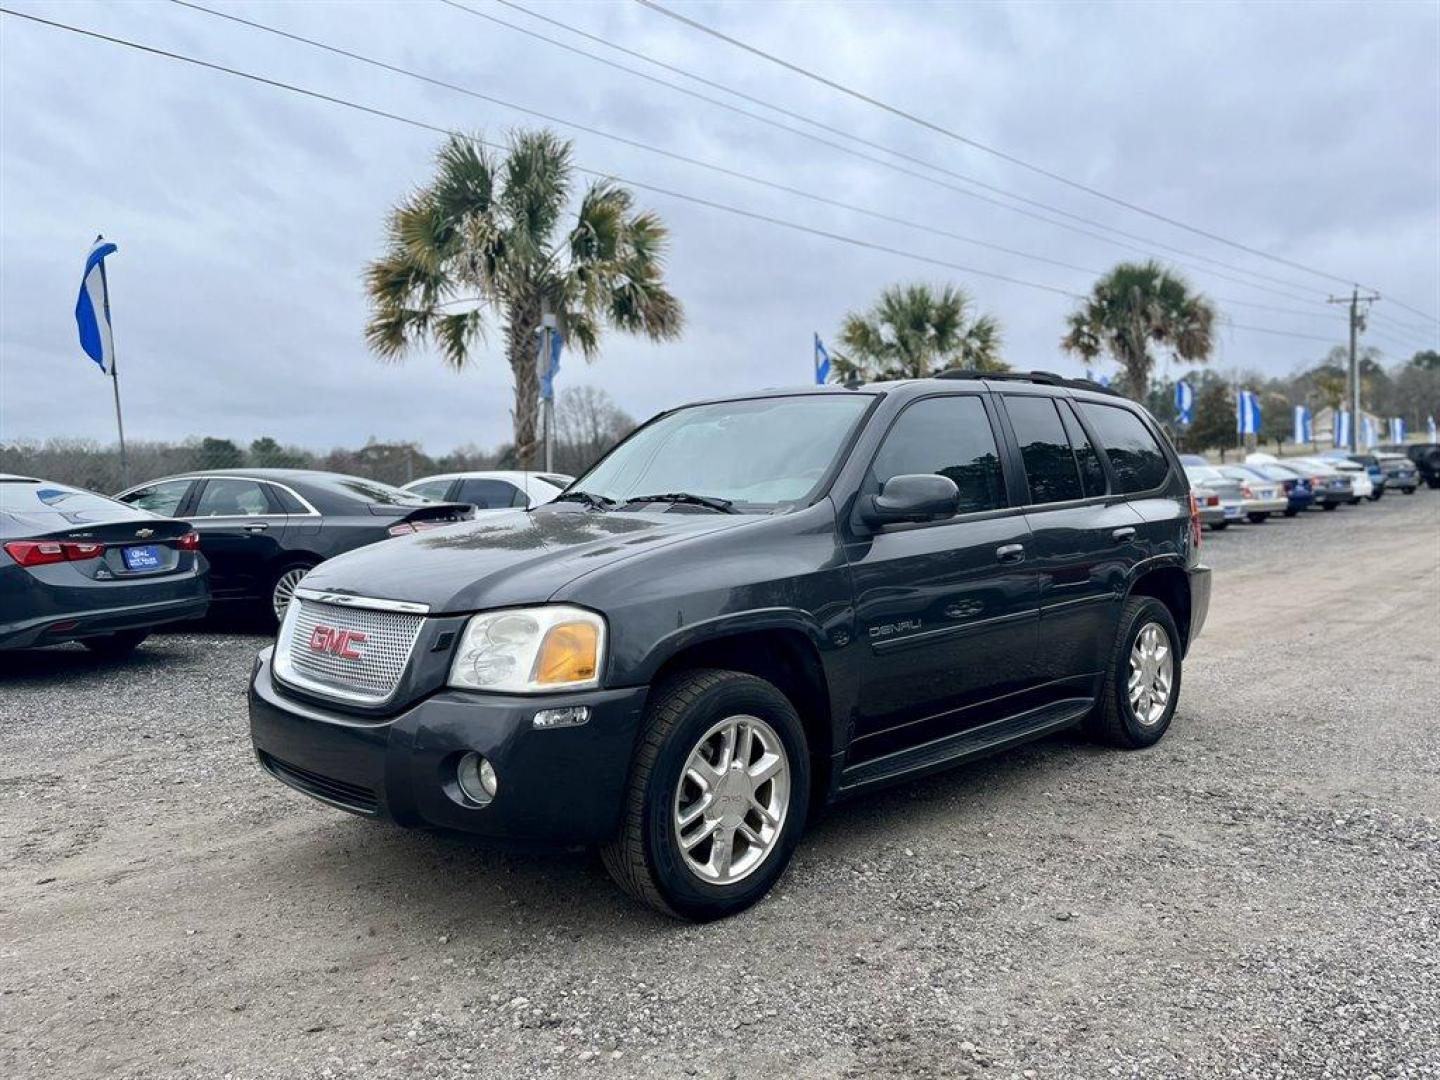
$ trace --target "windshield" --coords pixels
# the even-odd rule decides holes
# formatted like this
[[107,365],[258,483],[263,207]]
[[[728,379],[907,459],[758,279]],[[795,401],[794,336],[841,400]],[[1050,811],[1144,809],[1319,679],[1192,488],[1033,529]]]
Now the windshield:
[[574,484],[574,488],[620,502],[640,496],[680,492],[732,501],[738,510],[804,502],[813,494],[873,398],[863,394],[813,394],[707,404],[682,408],[638,430]]

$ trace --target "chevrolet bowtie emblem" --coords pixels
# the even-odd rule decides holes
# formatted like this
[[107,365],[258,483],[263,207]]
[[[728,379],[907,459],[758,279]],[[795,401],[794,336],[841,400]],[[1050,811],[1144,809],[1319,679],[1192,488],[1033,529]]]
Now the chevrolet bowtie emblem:
[[144,528],[137,530],[136,536],[143,539],[151,537],[154,533],[154,529]]

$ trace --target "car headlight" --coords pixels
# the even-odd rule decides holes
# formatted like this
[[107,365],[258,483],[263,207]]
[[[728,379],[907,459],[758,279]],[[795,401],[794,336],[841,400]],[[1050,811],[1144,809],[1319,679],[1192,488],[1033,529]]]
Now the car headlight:
[[449,684],[456,687],[499,692],[535,693],[598,687],[604,656],[606,629],[604,619],[592,611],[560,605],[501,610],[473,616],[465,627],[450,671]]

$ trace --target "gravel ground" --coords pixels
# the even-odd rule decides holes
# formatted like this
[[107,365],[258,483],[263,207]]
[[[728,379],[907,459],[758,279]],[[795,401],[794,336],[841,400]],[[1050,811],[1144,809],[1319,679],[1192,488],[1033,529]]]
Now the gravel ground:
[[320,807],[259,774],[249,752],[242,689],[260,637],[211,631],[154,638],[132,662],[105,667],[72,648],[0,658],[0,1076],[14,1077],[847,1076],[1440,1078],[1440,678],[1435,667],[1440,600],[1440,492],[1207,535],[1204,552],[1218,573],[1210,623],[1187,664],[1180,712],[1166,740],[1150,752],[1121,754],[1063,736],[841,807],[817,824],[774,894],[750,913],[704,928],[667,922],[625,901],[590,855],[506,855],[467,840],[382,827]]

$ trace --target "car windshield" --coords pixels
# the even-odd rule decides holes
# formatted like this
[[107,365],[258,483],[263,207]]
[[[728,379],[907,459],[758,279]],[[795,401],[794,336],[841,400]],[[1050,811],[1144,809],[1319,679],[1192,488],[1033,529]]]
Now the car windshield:
[[683,493],[733,502],[736,509],[760,509],[808,501],[819,485],[874,397],[858,393],[826,393],[711,403],[679,409],[639,429],[574,484],[572,488],[622,503],[640,496]]
[[338,476],[306,477],[306,483],[320,489],[336,494],[374,504],[404,506],[423,506],[433,504],[435,500],[414,492],[363,478]]

